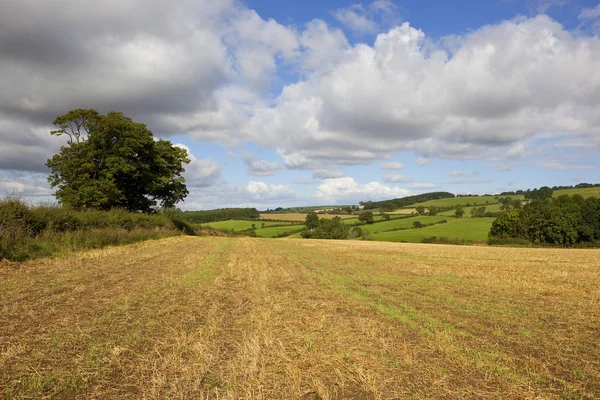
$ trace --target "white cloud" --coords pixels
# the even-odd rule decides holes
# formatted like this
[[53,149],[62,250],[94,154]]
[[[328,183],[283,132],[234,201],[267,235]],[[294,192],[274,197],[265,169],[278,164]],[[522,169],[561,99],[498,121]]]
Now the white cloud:
[[313,175],[313,179],[325,179],[340,178],[344,176],[343,172],[337,170],[325,169],[322,169],[314,171]]
[[596,7],[590,8],[583,8],[579,16],[580,19],[593,19],[600,18],[600,5],[599,3]]
[[367,12],[361,4],[356,4],[346,8],[338,9],[333,12],[334,17],[349,29],[363,33],[372,33],[377,32],[378,26],[367,14]]
[[403,197],[410,195],[410,191],[405,189],[388,187],[378,182],[372,182],[365,184],[360,184],[350,177],[343,177],[345,178],[328,179],[318,186],[315,198],[319,200],[323,203],[342,204],[354,204],[360,201],[379,200]]
[[453,52],[446,51],[442,42],[434,44],[425,34],[406,23],[378,36],[373,46],[358,44],[346,51],[337,64],[311,74],[303,81],[286,86],[274,105],[256,110],[245,132],[265,145],[276,145],[289,168],[303,168],[315,164],[364,164],[385,158],[397,151],[411,150],[421,157],[420,164],[434,157],[457,159],[490,159],[502,154],[509,158],[520,158],[524,152],[523,141],[542,135],[568,136],[600,133],[600,113],[596,105],[600,102],[600,38],[573,34],[543,14],[533,18],[522,17],[495,25],[485,26],[453,39]]
[[219,163],[211,159],[206,159],[198,160],[192,153],[188,147],[182,144],[175,144],[175,146],[185,149],[188,153],[191,162],[185,166],[185,171],[183,175],[186,181],[186,186],[197,187],[208,187],[216,184],[221,174],[222,167]]
[[419,166],[424,166],[430,164],[430,160],[426,158],[420,157],[418,159],[417,157],[416,164]]
[[381,169],[386,170],[400,170],[404,168],[404,165],[400,162],[385,162],[380,165],[380,166]]
[[283,169],[283,166],[278,162],[271,162],[255,158],[251,153],[245,153],[242,157],[247,167],[247,174],[257,176],[272,176],[277,171]]
[[374,33],[381,30],[383,27],[387,27],[400,22],[400,16],[398,12],[398,8],[391,0],[376,0],[365,7],[361,4],[354,4],[346,8],[341,8],[333,11],[332,15],[347,28],[353,31],[364,34],[367,33]]
[[403,175],[397,174],[384,174],[383,177],[384,182],[393,183],[409,183],[414,182],[414,179]]
[[260,202],[283,201],[288,201],[296,199],[299,196],[295,192],[288,187],[283,185],[266,184],[266,183],[259,181],[249,181],[246,188],[252,200]]

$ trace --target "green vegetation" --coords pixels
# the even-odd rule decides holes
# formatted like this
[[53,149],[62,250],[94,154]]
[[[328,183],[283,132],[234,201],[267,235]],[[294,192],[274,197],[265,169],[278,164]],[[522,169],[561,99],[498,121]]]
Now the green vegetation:
[[[419,203],[412,205],[415,207],[422,206],[426,208],[435,207],[442,208],[451,207],[455,207],[459,205],[464,207],[468,207],[476,205],[479,206],[489,206],[487,205],[498,203],[499,196],[485,195],[487,196],[464,196],[451,198],[447,198],[436,200],[432,200]],[[521,198],[523,196],[515,196],[514,199]]]
[[258,221],[236,220],[225,220],[227,221],[209,222],[211,223],[202,224],[203,227],[210,227],[215,229],[224,230],[231,230],[242,231],[252,229],[253,227],[257,229],[257,232],[262,229],[264,223],[264,228],[273,227],[298,225],[298,223],[290,222],[266,221]]
[[592,197],[596,197],[600,198],[600,186],[595,186],[593,187],[582,187],[578,188],[566,189],[554,190],[553,195],[554,197],[558,197],[564,195],[580,195],[585,198]]
[[307,229],[301,232],[301,236],[304,238],[313,239],[347,239],[350,234],[350,226],[344,223],[342,219],[338,217],[336,217],[329,219],[320,219],[317,227],[309,228],[309,226],[312,226],[312,221],[309,221],[307,216],[307,221],[305,225]]
[[116,209],[108,211],[90,210],[80,211],[64,206],[51,205],[31,207],[15,197],[8,197],[0,200],[0,260],[4,258],[14,261],[20,261],[32,258],[51,256],[66,251],[94,248],[160,238],[179,234],[183,231],[187,234],[195,234],[194,230],[185,222],[160,214],[151,215]]
[[114,208],[122,208],[131,211],[152,212],[157,205],[168,208],[183,200],[189,194],[181,174],[185,171],[183,165],[190,162],[186,150],[172,145],[168,140],[155,140],[151,131],[143,124],[137,123],[117,112],[111,112],[106,115],[100,115],[97,111],[76,109],[56,118],[53,123],[58,128],[50,133],[54,135],[65,135],[69,136],[68,145],[61,147],[60,153],[53,156],[46,165],[52,170],[48,179],[52,187],[56,189],[55,195],[59,203],[78,209],[95,209],[108,210]]
[[[465,213],[463,218],[474,217],[472,213],[474,209],[480,209],[481,207],[485,207],[485,213],[497,213],[501,212],[500,205],[499,203],[493,204],[486,204],[479,206],[479,202],[477,206],[465,207],[463,209]],[[455,209],[440,212],[436,215],[441,216],[451,217],[455,216]]]
[[180,214],[180,218],[181,218],[191,223],[206,223],[218,221],[223,221],[233,219],[258,219],[260,216],[259,212],[254,208],[226,208],[222,209],[201,211],[185,211]]
[[565,195],[543,201],[534,201],[523,208],[510,211],[498,217],[494,222],[489,233],[490,243],[502,243],[504,239],[515,240],[524,240],[536,244],[543,244],[569,246],[577,245],[600,246],[600,199],[593,197],[584,198],[580,195],[569,196]]
[[383,232],[413,228],[413,223],[418,220],[422,225],[434,224],[446,219],[450,219],[448,217],[440,216],[416,216],[408,218],[395,219],[387,221],[378,222],[372,225],[362,228],[369,231],[374,234]]
[[[417,229],[411,229],[377,233],[373,235],[373,240],[382,241],[398,242],[402,241],[407,242],[420,242],[424,239],[434,237],[452,239],[457,238],[469,241],[485,242],[493,222],[494,218],[463,218],[448,220],[448,223],[440,224]],[[417,217],[416,220],[422,220],[426,217]]]
[[389,211],[415,204],[437,199],[454,198],[454,194],[447,192],[430,192],[432,193],[427,193],[388,200],[375,202],[371,201],[363,202],[359,203],[364,206],[364,210],[375,209],[380,208]]
[[303,225],[288,225],[284,226],[267,227],[263,229],[257,229],[255,232],[258,237],[267,238],[273,238],[285,236],[289,236],[288,234],[298,233],[306,227]]

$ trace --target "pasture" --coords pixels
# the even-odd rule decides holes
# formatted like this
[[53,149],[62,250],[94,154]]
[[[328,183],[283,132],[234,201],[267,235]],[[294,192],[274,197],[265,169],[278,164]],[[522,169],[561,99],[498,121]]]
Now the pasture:
[[[304,222],[306,218],[307,213],[260,213],[260,220],[273,220],[299,222]],[[357,215],[345,214],[318,214],[319,218],[324,218],[328,219],[333,218],[337,216],[343,219],[348,219],[357,218]]]
[[[464,212],[464,218],[470,218],[471,216],[471,210],[474,208],[484,207],[486,208],[486,212],[499,212],[501,211],[500,206],[502,205],[498,204],[485,204],[479,205],[472,207],[465,207],[463,208]],[[453,209],[451,210],[446,211],[442,212],[440,212],[436,215],[451,217],[455,216],[455,211],[457,211]]]
[[[504,196],[471,196],[467,197],[461,197],[449,198],[433,200],[428,201],[411,205],[410,208],[415,208],[419,206],[422,206],[426,208],[433,206],[438,207],[453,207],[459,205],[466,206],[466,204],[481,206],[489,206],[487,205],[498,203],[497,197],[506,197]],[[522,196],[507,196],[513,199],[522,199]]]
[[429,224],[438,222],[445,219],[447,220],[452,219],[447,217],[441,216],[414,216],[416,217],[405,218],[387,221],[384,221],[373,224],[367,225],[363,225],[362,228],[369,231],[373,233],[378,232],[383,232],[392,230],[397,229],[403,229],[412,228],[415,221],[419,221],[423,224]]
[[590,399],[600,397],[600,250],[525,249],[367,242],[207,237],[179,237],[16,264],[0,263],[0,398],[239,399],[339,399],[470,398],[493,399]]
[[259,221],[237,220],[228,220],[224,221],[212,222],[201,224],[204,227],[211,227],[215,229],[240,230],[244,230],[251,229],[253,225],[259,230],[264,222],[266,228],[271,226],[288,225],[293,225],[293,222],[269,221]]
[[594,187],[590,188],[577,188],[569,189],[557,190],[553,192],[553,197],[557,197],[563,195],[567,195],[572,196],[578,194],[585,198],[594,196],[595,197],[600,197],[600,187]]
[[[450,219],[447,216],[448,223],[435,225],[423,228],[389,232],[381,232],[373,235],[373,239],[379,241],[385,241],[398,242],[403,241],[416,243],[428,238],[435,236],[438,238],[446,238],[450,239],[457,238],[473,241],[485,242],[492,224],[495,218],[472,218]],[[421,216],[413,220],[422,220]]]

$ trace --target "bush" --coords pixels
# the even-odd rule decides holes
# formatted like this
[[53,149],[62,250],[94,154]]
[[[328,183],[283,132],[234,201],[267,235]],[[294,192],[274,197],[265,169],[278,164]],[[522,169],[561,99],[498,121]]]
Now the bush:
[[64,250],[68,251],[86,248],[95,248],[110,245],[130,243],[142,240],[176,235],[182,233],[195,235],[195,231],[187,222],[175,219],[171,220],[167,215],[153,214],[145,214],[117,209],[106,211],[89,210],[79,211],[56,205],[29,206],[17,197],[7,197],[0,200],[0,258],[15,261],[21,261],[31,258],[49,256]]

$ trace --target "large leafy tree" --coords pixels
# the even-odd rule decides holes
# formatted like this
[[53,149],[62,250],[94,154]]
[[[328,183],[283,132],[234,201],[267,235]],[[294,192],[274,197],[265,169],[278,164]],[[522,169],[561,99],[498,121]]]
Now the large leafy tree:
[[78,209],[92,208],[99,209],[107,209],[119,207],[132,211],[152,212],[157,206],[171,207],[186,197],[188,193],[182,174],[185,170],[183,165],[190,162],[186,150],[174,146],[169,140],[155,140],[152,133],[144,124],[138,123],[118,112],[113,112],[103,115],[94,110],[76,109],[56,118],[53,123],[58,128],[50,133],[54,135],[68,135],[68,145],[61,147],[60,152],[47,161],[47,165],[52,171],[48,179],[52,187],[56,189],[55,195],[60,202]]

